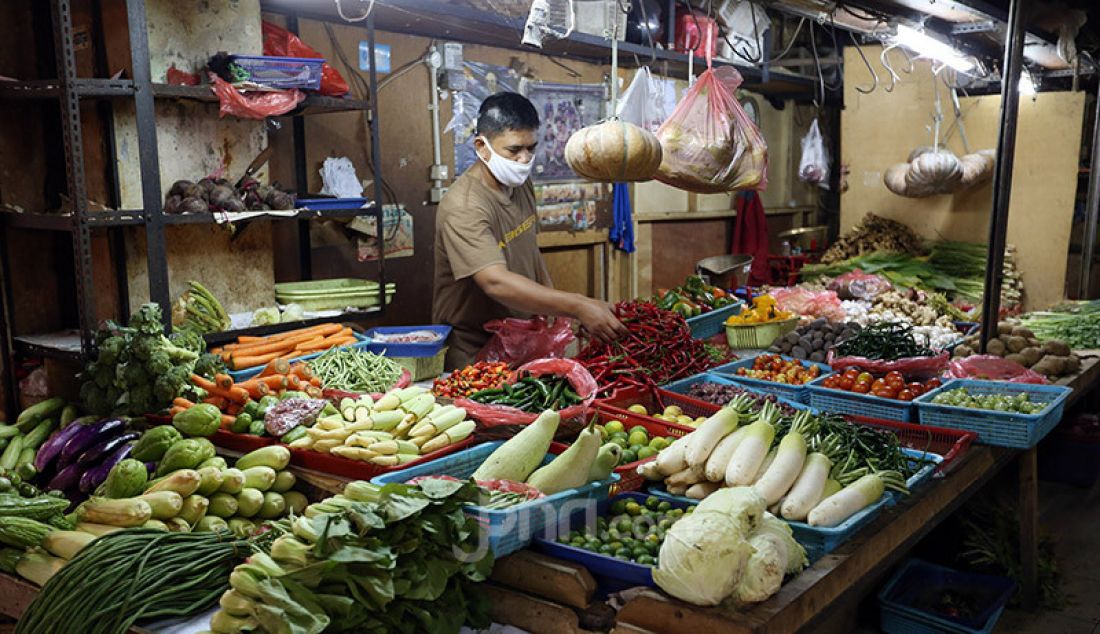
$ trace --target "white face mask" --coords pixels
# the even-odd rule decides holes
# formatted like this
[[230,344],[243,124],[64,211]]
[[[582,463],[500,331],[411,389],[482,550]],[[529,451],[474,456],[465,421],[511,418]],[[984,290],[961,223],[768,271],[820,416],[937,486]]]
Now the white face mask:
[[504,186],[514,188],[523,185],[529,177],[533,167],[533,161],[526,163],[507,159],[495,152],[486,137],[478,137],[483,141],[490,153],[490,160],[481,159],[480,154],[478,156],[486,165],[495,178]]

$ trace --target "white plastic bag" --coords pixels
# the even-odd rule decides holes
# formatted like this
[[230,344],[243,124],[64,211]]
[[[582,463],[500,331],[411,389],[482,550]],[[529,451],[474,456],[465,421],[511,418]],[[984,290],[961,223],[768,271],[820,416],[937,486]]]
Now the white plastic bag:
[[799,178],[804,182],[817,185],[823,189],[828,189],[829,173],[828,157],[825,150],[824,144],[816,117],[806,135],[801,140],[801,148],[802,152],[799,167]]
[[632,81],[620,98],[616,114],[621,120],[628,122],[655,133],[666,118],[666,112],[664,104],[664,89],[659,80],[652,75],[648,67],[641,67],[637,71]]

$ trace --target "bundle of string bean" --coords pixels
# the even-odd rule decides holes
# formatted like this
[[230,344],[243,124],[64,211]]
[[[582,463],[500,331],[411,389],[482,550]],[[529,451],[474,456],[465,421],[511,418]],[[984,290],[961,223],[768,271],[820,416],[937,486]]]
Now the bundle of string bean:
[[124,634],[138,620],[192,615],[213,605],[228,587],[229,576],[236,564],[251,553],[250,541],[235,539],[230,533],[174,533],[153,529],[136,528],[118,531],[99,538],[83,549],[47,582],[16,625],[16,634]]
[[318,357],[308,362],[313,374],[321,379],[323,387],[352,392],[384,392],[392,388],[401,376],[403,369],[399,364],[384,356],[348,347],[340,347],[330,349]]

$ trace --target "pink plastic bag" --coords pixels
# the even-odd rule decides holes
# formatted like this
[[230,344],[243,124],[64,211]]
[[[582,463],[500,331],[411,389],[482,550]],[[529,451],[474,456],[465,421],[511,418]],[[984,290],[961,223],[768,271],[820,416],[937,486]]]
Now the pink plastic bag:
[[227,82],[212,74],[214,92],[218,96],[220,104],[219,117],[230,115],[242,118],[263,120],[268,117],[278,116],[293,110],[306,96],[297,89],[290,90],[260,91],[243,93]]
[[557,317],[551,325],[543,316],[530,319],[509,318],[487,322],[483,328],[495,334],[477,355],[477,361],[498,362],[505,362],[514,368],[533,359],[564,358],[567,346],[575,340],[570,319]]
[[[516,380],[528,376],[539,377],[549,375],[566,377],[574,391],[583,399],[583,403],[558,411],[563,421],[586,417],[597,392],[597,383],[585,367],[572,359],[539,359],[521,366],[516,373]],[[464,408],[470,416],[485,426],[491,426],[511,424],[527,424],[533,422],[539,415],[535,413],[531,413],[509,406],[484,404],[464,398],[455,399],[454,406]]]
[[1013,361],[992,355],[974,355],[969,357],[952,359],[943,377],[948,378],[975,379],[1021,383],[1040,384],[1047,384],[1048,380],[1044,376],[1029,369]]
[[823,317],[832,321],[846,321],[846,314],[836,293],[830,290],[822,291],[813,291],[797,287],[785,287],[772,290],[769,294],[775,299],[779,309],[795,313],[804,317],[816,318]]
[[951,356],[946,351],[934,356],[904,358],[890,361],[851,356],[845,357],[834,357],[834,351],[830,351],[827,358],[827,363],[836,371],[842,371],[850,367],[855,367],[876,375],[881,375],[893,371],[901,372],[907,379],[926,379],[940,376],[947,367]]
[[879,295],[892,289],[892,284],[884,277],[877,275],[864,273],[859,269],[855,269],[835,278],[827,287],[830,291],[835,291],[838,297],[849,300],[857,299],[871,301]]
[[743,190],[764,190],[767,186],[767,145],[759,130],[744,111],[734,95],[743,80],[739,72],[731,67],[710,68],[708,58],[708,66],[657,132],[663,151],[663,159],[655,178],[669,185],[693,192],[710,193]]

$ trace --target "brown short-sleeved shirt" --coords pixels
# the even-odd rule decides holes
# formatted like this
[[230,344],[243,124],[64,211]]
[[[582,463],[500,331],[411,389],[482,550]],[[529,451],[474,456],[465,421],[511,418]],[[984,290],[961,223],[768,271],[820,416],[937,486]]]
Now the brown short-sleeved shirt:
[[496,302],[486,295],[473,279],[473,275],[493,264],[505,264],[508,270],[543,284],[549,284],[549,276],[537,244],[537,220],[533,187],[530,181],[517,188],[498,191],[486,185],[472,168],[458,178],[439,204],[436,222],[433,322],[453,326],[446,363],[448,368],[462,367],[473,361],[490,336],[482,327],[486,321],[514,316],[525,317]]

